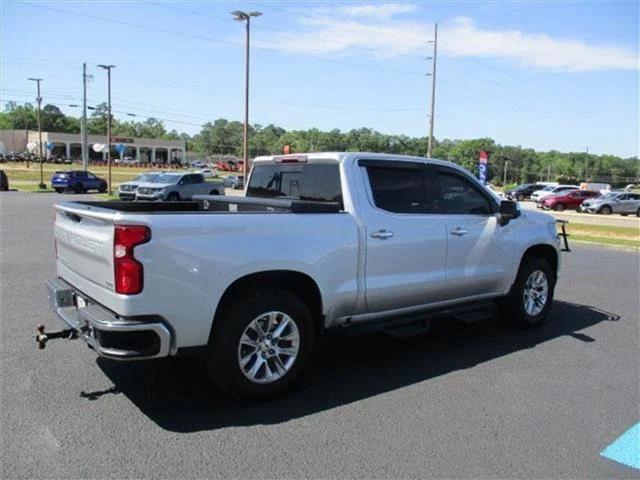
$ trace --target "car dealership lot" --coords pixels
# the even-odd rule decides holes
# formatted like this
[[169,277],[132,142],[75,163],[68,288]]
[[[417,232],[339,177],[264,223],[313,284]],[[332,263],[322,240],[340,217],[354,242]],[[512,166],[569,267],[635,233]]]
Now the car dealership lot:
[[586,478],[634,478],[639,472],[599,456],[601,451],[639,420],[638,309],[639,262],[637,253],[574,245],[574,252],[564,255],[556,302],[546,325],[531,331],[513,330],[495,321],[469,325],[440,324],[428,337],[399,340],[380,335],[361,336],[358,343],[338,337],[326,338],[309,373],[287,397],[257,405],[238,405],[210,386],[198,362],[188,359],[129,364],[100,360],[80,342],[53,341],[40,353],[33,338],[36,324],[56,325],[49,310],[43,283],[54,275],[53,221],[52,204],[67,195],[12,193],[0,194],[1,227],[2,409],[0,425],[2,478],[121,477],[315,477]]

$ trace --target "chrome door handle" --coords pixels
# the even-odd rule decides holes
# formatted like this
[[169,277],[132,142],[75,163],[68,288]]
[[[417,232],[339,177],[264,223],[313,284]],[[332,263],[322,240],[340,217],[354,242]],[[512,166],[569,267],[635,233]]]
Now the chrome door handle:
[[390,238],[394,236],[393,232],[388,231],[384,229],[382,229],[376,232],[373,232],[369,235],[373,238],[382,239],[386,239]]
[[468,233],[467,230],[463,229],[459,227],[455,227],[457,228],[450,230],[450,234],[456,236],[463,236],[467,234]]

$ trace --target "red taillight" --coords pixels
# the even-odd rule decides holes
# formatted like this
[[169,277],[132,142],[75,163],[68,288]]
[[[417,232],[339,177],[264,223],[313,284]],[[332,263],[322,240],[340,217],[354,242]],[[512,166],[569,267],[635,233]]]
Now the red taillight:
[[135,246],[148,242],[151,237],[151,232],[149,228],[145,226],[131,225],[115,225],[114,238],[114,257],[115,289],[117,293],[126,294],[137,294],[141,292],[143,288],[143,265],[135,259],[133,254]]

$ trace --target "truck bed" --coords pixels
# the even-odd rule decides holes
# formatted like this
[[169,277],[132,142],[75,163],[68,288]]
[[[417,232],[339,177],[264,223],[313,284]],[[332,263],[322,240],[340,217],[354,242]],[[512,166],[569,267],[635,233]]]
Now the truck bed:
[[322,202],[298,200],[276,199],[251,197],[233,197],[210,195],[194,196],[194,201],[162,202],[94,201],[63,202],[63,205],[80,205],[85,206],[86,210],[99,209],[130,213],[160,214],[165,213],[203,213],[207,212],[218,213],[258,212],[271,213],[285,212],[296,213],[338,213],[342,210],[340,204],[335,202]]

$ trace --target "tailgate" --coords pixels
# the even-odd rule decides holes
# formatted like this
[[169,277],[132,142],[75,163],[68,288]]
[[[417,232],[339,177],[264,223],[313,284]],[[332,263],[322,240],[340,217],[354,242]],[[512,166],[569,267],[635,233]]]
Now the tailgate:
[[98,209],[92,209],[70,202],[56,205],[55,234],[57,261],[79,276],[95,284],[113,291],[114,287],[113,247],[115,213]]

